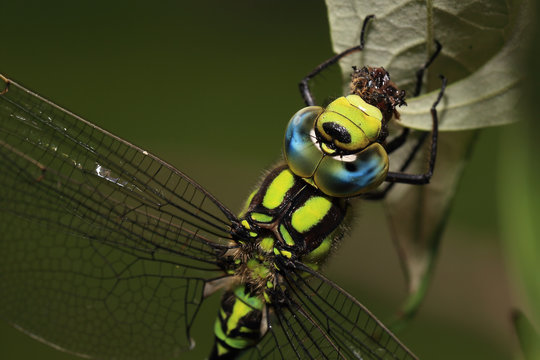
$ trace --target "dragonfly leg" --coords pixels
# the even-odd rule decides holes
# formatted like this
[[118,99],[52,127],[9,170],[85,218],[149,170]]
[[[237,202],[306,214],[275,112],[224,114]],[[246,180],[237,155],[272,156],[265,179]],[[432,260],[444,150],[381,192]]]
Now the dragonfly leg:
[[388,172],[385,181],[390,183],[383,190],[364,194],[364,198],[372,200],[377,200],[383,198],[393,186],[396,183],[403,183],[417,185],[428,184],[433,174],[437,152],[438,132],[438,116],[436,107],[442,98],[446,87],[447,81],[445,77],[441,75],[442,84],[437,98],[431,108],[432,123],[431,142],[429,153],[428,170],[421,174],[411,174],[404,172],[410,164],[427,137],[428,133],[422,134],[418,140],[415,146],[410,153],[406,160],[401,167],[399,172]]
[[424,73],[433,62],[438,56],[442,50],[442,46],[439,41],[435,39],[436,50],[435,48],[435,50],[428,60],[417,70],[416,77],[416,83],[415,90],[412,97],[416,97],[420,95],[423,82]]
[[364,20],[360,36],[360,44],[356,46],[347,49],[318,65],[315,69],[302,79],[299,84],[299,88],[304,101],[307,106],[311,106],[315,105],[314,97],[309,87],[309,81],[330,66],[338,62],[342,58],[352,53],[363,50],[365,42],[365,36],[367,25],[370,20],[374,18],[374,15],[368,15]]
[[[425,72],[433,62],[438,56],[442,50],[442,46],[438,40],[435,40],[436,49],[427,61],[417,70],[416,75],[416,79],[415,90],[412,97],[416,97],[420,95],[422,89],[423,81],[424,76]],[[410,132],[410,128],[404,128],[401,133],[386,144],[385,148],[388,154],[389,154],[401,147],[406,141]],[[422,143],[427,137],[422,135],[421,139]]]

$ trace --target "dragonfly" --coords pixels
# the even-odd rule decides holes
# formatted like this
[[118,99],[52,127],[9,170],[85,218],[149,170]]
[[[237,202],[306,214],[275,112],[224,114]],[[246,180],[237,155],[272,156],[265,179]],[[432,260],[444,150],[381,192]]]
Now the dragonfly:
[[[427,184],[434,170],[437,145],[437,106],[443,95],[446,81],[443,77],[440,92],[431,109],[433,123],[428,168],[422,175],[404,172],[420,146],[415,147],[399,171],[389,171],[389,154],[405,143],[410,130],[405,129],[388,141],[388,121],[400,116],[396,108],[405,104],[405,92],[397,88],[383,67],[353,68],[350,94],[336,99],[325,107],[317,106],[309,85],[312,79],[343,57],[363,49],[368,16],[361,29],[360,44],[338,54],[319,65],[300,82],[300,91],[307,106],[293,115],[285,130],[284,161],[268,171],[237,215],[187,175],[161,159],[66,110],[0,74],[0,290],[0,317],[34,338],[56,348],[82,357],[101,359],[187,359],[194,344],[192,329],[206,299],[216,293],[223,293],[213,329],[207,329],[215,345],[208,351],[209,359],[416,359],[415,355],[362,304],[319,271],[347,231],[353,198],[382,199],[395,183]],[[423,74],[440,49],[418,71],[418,84],[422,82]]]

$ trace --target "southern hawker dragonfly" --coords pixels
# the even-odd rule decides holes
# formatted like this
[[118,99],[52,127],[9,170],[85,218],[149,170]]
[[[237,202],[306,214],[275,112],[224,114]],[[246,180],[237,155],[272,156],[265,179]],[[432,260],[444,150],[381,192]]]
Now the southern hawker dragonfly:
[[435,163],[437,135],[437,104],[443,95],[445,80],[432,110],[433,125],[429,167],[423,175],[389,171],[389,154],[407,141],[408,129],[387,141],[389,120],[399,116],[396,108],[405,104],[405,93],[397,88],[384,68],[368,67],[353,69],[350,95],[336,99],[324,108],[316,105],[309,87],[309,80],[348,54],[362,50],[366,20],[359,45],[324,62],[301,81],[300,90],[307,106],[295,113],[286,128],[283,162],[269,170],[248,198],[240,214],[235,214],[189,177],[157,157],[96,126],[4,77],[0,77],[0,234],[1,317],[33,337],[55,347],[85,357],[104,359],[161,359],[188,358],[193,345],[192,326],[205,299],[219,291],[224,292],[213,330],[214,346],[208,350],[211,359],[293,359],[415,359],[414,354],[353,297],[317,271],[347,231],[351,198],[382,199],[393,183],[425,184],[429,182]]

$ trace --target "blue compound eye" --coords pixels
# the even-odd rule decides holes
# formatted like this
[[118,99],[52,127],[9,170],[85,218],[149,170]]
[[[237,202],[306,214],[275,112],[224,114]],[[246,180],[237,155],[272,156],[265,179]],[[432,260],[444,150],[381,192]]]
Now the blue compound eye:
[[289,167],[294,174],[303,178],[309,178],[313,176],[320,162],[324,155],[316,142],[314,128],[314,124],[319,115],[325,110],[321,107],[311,106],[299,110],[290,120],[285,133],[284,152],[285,158]]
[[386,177],[388,170],[388,157],[384,148],[378,143],[374,143],[359,153],[352,155],[331,157],[327,156],[323,158],[313,177],[315,185],[323,192],[328,195],[336,197],[351,197],[373,189],[382,183]]

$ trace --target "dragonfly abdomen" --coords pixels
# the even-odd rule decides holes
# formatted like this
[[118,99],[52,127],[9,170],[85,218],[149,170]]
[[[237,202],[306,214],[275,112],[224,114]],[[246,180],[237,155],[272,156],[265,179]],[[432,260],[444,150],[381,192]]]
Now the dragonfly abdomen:
[[261,332],[263,328],[261,325],[264,303],[258,296],[250,294],[243,284],[238,286],[233,291],[227,291],[222,297],[220,310],[214,326],[215,342],[209,360],[218,360],[235,359],[239,352],[256,344],[262,336]]

